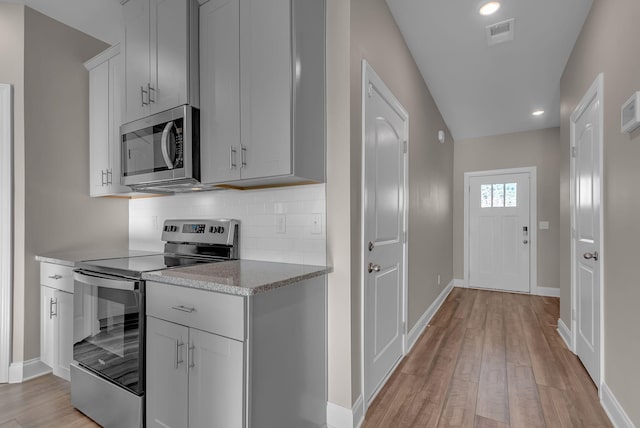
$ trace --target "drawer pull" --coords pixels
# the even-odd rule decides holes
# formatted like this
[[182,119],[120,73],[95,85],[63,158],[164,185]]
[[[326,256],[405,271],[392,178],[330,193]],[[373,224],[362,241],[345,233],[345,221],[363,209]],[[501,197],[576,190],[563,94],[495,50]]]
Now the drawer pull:
[[172,309],[184,312],[189,313],[195,312],[195,308],[191,307],[186,307],[182,305],[178,306],[173,306]]
[[48,278],[56,280],[58,280],[64,277],[60,276],[62,275],[54,274],[56,275],[48,276]]

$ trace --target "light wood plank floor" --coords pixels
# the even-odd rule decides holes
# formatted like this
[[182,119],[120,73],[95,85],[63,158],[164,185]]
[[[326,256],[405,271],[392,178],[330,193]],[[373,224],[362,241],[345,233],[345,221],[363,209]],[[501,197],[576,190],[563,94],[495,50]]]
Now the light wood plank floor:
[[515,428],[544,427],[611,427],[599,402],[596,389],[581,363],[566,347],[556,330],[559,313],[559,299],[553,298],[457,288],[451,293],[426,330],[380,392],[368,410],[363,427],[511,427]]

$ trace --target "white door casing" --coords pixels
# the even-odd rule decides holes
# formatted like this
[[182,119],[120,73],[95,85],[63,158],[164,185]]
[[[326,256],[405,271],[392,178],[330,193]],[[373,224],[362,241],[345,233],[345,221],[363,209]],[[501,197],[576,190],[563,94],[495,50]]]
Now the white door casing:
[[601,73],[571,115],[570,124],[571,158],[571,188],[572,284],[572,336],[574,351],[583,363],[598,388],[603,378],[603,301],[602,297],[603,275],[602,227],[603,223],[601,200],[602,190],[603,146],[603,76]]
[[476,175],[469,178],[468,208],[469,212],[469,266],[468,279],[470,287],[530,293],[530,254],[532,238],[530,228],[530,175],[527,171],[521,173]]
[[13,218],[12,214],[13,206],[13,164],[12,133],[13,127],[12,104],[12,89],[10,84],[0,84],[0,383],[6,383],[9,379],[9,367],[11,359],[11,312],[12,290],[12,240]]
[[403,355],[403,343],[404,337],[403,324],[406,319],[406,207],[405,203],[408,126],[408,114],[367,62],[363,61],[363,267],[363,385],[365,408],[369,405]]

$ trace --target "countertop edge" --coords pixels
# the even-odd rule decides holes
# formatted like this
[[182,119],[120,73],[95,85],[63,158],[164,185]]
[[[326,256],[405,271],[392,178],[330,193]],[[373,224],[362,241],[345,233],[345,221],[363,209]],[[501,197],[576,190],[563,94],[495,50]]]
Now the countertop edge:
[[37,255],[36,254],[35,259],[36,261],[41,262],[50,263],[64,266],[73,267],[75,266],[75,262],[69,260],[50,257]]

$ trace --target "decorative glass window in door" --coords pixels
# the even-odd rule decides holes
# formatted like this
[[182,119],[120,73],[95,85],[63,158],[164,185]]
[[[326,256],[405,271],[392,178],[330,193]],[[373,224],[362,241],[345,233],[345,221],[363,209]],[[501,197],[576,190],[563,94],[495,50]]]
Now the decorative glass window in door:
[[481,208],[501,208],[505,207],[509,208],[513,207],[517,207],[517,183],[497,183],[493,184],[484,184],[480,186]]

